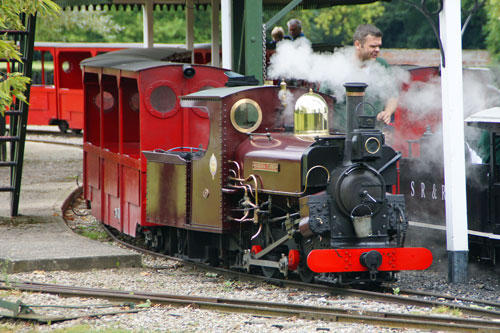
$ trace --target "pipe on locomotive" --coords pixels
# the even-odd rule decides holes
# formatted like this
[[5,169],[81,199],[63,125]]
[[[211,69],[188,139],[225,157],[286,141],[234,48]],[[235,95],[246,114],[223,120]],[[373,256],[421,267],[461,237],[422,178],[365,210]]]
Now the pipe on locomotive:
[[358,107],[364,100],[365,91],[368,85],[364,83],[353,82],[351,83],[345,83],[344,86],[346,90],[346,134],[344,154],[344,159],[342,165],[347,166],[352,164],[352,143],[353,133],[355,125],[356,115],[356,111]]

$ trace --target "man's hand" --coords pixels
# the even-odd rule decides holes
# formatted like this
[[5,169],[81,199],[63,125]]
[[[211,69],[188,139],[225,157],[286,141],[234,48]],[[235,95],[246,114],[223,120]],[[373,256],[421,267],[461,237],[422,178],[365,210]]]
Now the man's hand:
[[385,111],[381,111],[377,116],[377,120],[379,121],[383,121],[385,124],[389,124],[391,121],[391,117],[392,113],[388,112],[384,110]]
[[390,124],[392,115],[394,114],[397,108],[398,103],[398,99],[396,98],[389,98],[389,99],[386,104],[385,109],[378,114],[376,119],[379,121],[383,121],[386,124]]

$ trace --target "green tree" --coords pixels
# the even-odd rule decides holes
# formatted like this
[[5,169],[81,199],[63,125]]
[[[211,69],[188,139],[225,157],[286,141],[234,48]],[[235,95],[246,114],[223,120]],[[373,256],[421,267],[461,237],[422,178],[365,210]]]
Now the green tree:
[[[58,13],[59,7],[50,0],[2,0],[0,3],[0,30],[24,30],[25,28],[20,18],[20,14],[24,13],[28,15],[33,15],[38,12],[43,13]],[[14,97],[20,100],[25,101],[24,91],[26,90],[26,85],[30,82],[29,78],[25,77],[20,73],[1,73],[0,82],[0,111],[3,115],[4,111],[12,104]],[[8,39],[7,33],[0,36],[0,58],[9,60],[14,59],[21,62],[18,46]]]
[[[400,0],[383,4],[385,11],[385,15],[376,19],[375,23],[384,33],[383,43],[385,48],[414,48],[418,49],[427,48],[437,48],[438,44],[430,23],[426,19],[421,12],[406,2]],[[462,44],[464,49],[484,49],[485,45],[484,41],[487,33],[483,30],[486,14],[485,8],[481,7],[472,17],[463,36]],[[473,7],[474,0],[462,0],[462,25],[467,18],[465,14]],[[430,0],[425,3],[426,7],[429,12],[435,11],[438,7],[438,0]],[[437,28],[439,27],[439,19],[438,15],[432,15],[431,18]],[[412,0],[416,5],[420,6],[420,2]]]
[[[103,42],[126,43],[138,43],[143,41],[143,24],[142,11],[138,6],[132,7],[122,8],[78,10],[69,9],[65,10],[57,17],[41,17],[40,29],[37,29],[37,41],[56,42]],[[185,43],[186,33],[185,12],[179,7],[178,11],[172,7],[154,11],[154,37],[155,43]],[[205,9],[195,9],[195,27],[194,31],[195,42],[200,43],[209,42],[211,37],[211,20]]]
[[52,15],[41,15],[38,21],[36,32],[36,41],[43,41],[72,42],[90,42],[105,41],[108,36],[113,36],[122,33],[123,27],[113,21],[113,17],[109,15],[105,12],[100,10],[95,10],[91,8],[87,10],[75,11],[68,8],[55,17]]
[[486,4],[487,19],[486,30],[488,34],[486,40],[487,46],[490,53],[496,61],[500,61],[500,0],[488,0]]
[[[282,26],[287,34],[287,21],[292,18],[297,18],[301,20],[303,31],[307,38],[313,43],[331,43],[341,45],[352,44],[352,36],[355,29],[360,23],[372,23],[384,14],[384,6],[380,3],[373,3],[373,4],[350,6],[336,6],[327,8],[292,11],[276,24]],[[269,11],[264,13],[264,21],[268,20],[278,12],[276,11]]]

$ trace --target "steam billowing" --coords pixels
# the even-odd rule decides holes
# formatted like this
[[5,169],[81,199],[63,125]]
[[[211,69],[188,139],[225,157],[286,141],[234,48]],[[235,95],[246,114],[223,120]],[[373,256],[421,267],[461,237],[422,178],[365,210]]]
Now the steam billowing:
[[[271,63],[266,74],[273,79],[290,79],[303,80],[313,83],[319,83],[321,91],[328,91],[336,97],[338,102],[344,101],[345,95],[344,82],[364,82],[368,84],[366,94],[382,100],[398,95],[398,103],[401,110],[406,113],[409,122],[432,118],[440,118],[441,112],[441,84],[439,75],[425,82],[410,81],[410,74],[405,70],[396,66],[386,68],[376,62],[369,66],[369,70],[361,69],[354,56],[354,47],[348,47],[338,50],[333,53],[314,53],[308,40],[304,38],[293,41],[283,41],[278,43],[276,52],[271,58]],[[489,71],[478,69],[464,70],[464,117],[484,109],[500,105],[500,91],[487,83],[492,82]],[[479,129],[465,126],[465,139],[471,142],[474,149],[479,135]],[[436,140],[436,151],[440,151],[442,143],[442,133],[433,136]],[[433,128],[433,132],[441,132],[441,128]],[[284,116],[293,110],[289,107]],[[289,100],[288,105],[295,103]],[[408,87],[403,91],[402,86]]]
[[276,79],[297,79],[320,84],[322,90],[326,88],[341,102],[345,99],[345,90],[343,86],[346,82],[363,82],[368,84],[367,93],[378,98],[386,99],[397,94],[397,88],[403,83],[409,82],[409,74],[400,68],[394,67],[388,69],[376,62],[368,68],[361,69],[354,56],[354,51],[353,47],[347,47],[333,53],[314,54],[310,43],[307,39],[302,38],[295,41],[283,41],[278,44],[277,51],[271,58],[271,63],[267,73],[269,78]]

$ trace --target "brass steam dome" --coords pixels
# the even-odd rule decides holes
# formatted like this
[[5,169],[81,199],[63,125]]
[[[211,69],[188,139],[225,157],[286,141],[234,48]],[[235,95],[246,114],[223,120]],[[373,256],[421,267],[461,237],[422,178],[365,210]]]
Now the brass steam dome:
[[326,101],[319,94],[314,93],[311,88],[309,92],[304,94],[298,98],[295,104],[294,115],[294,133],[297,135],[306,135],[310,136],[325,135],[329,135],[328,116],[328,107]]

